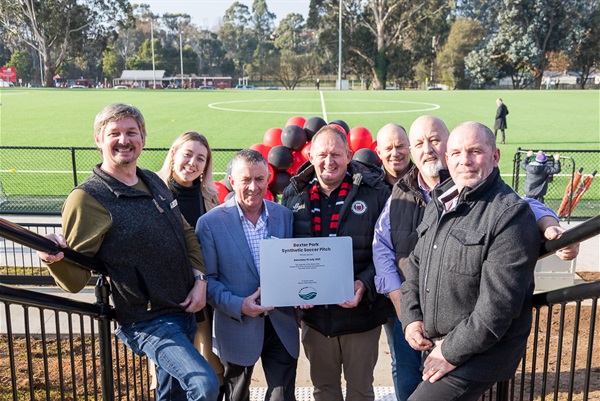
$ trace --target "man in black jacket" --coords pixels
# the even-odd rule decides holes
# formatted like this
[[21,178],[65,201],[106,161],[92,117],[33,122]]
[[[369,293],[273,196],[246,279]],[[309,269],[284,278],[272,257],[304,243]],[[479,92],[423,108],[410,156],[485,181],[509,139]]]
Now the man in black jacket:
[[383,181],[383,171],[350,160],[351,154],[345,134],[332,127],[326,126],[313,137],[309,160],[292,179],[290,184],[284,191],[282,204],[294,212],[294,238],[313,237],[351,236],[353,245],[354,298],[338,305],[322,305],[302,310],[302,340],[306,354],[310,362],[310,371],[316,401],[342,401],[341,376],[343,370],[347,385],[346,401],[374,400],[373,381],[373,372],[377,359],[381,325],[387,321],[389,313],[389,302],[381,295],[376,293],[373,279],[375,274],[372,258],[372,245],[374,225],[390,193]]
[[503,102],[502,98],[498,98],[496,102],[498,107],[495,118],[494,131],[494,136],[497,137],[497,131],[500,130],[502,134],[502,139],[501,144],[505,144],[505,131],[507,128],[507,124],[506,117],[509,113],[507,106]]

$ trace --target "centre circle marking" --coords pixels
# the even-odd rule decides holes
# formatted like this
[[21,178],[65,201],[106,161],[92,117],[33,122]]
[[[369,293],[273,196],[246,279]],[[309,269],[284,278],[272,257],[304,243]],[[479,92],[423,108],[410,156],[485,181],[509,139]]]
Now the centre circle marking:
[[[215,110],[249,113],[287,114],[314,114],[318,115],[322,113],[322,110],[314,111],[302,111],[292,110],[288,111],[272,110],[261,110],[241,109],[222,106],[227,105],[249,103],[287,102],[310,101],[314,103],[315,99],[282,99],[280,100],[238,100],[222,102],[209,103],[208,107]],[[394,100],[381,100],[364,99],[360,100],[335,100],[338,101],[343,101],[355,103],[360,102],[391,103],[397,103],[417,105],[426,107],[418,109],[400,110],[368,111],[360,111],[356,112],[344,111],[327,110],[328,113],[343,115],[385,114],[406,113],[432,111],[440,108],[440,105],[431,103],[410,101]]]

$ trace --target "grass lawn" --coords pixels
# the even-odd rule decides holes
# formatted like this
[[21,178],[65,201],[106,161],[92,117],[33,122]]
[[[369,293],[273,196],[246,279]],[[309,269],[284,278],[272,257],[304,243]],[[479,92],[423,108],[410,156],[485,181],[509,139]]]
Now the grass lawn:
[[[504,174],[512,174],[514,154],[518,148],[537,150],[600,150],[600,92],[591,90],[581,91],[363,91],[306,90],[286,91],[251,90],[247,91],[226,90],[209,91],[187,90],[31,89],[10,88],[0,90],[0,146],[93,147],[93,121],[98,111],[109,103],[122,102],[136,105],[145,115],[148,133],[147,148],[167,148],[183,131],[196,130],[206,135],[213,148],[242,148],[261,142],[265,131],[273,127],[283,128],[288,119],[297,115],[304,117],[321,116],[327,120],[342,119],[351,127],[360,125],[369,129],[373,135],[386,123],[395,122],[408,128],[418,116],[432,114],[444,120],[450,129],[462,122],[472,120],[493,126],[496,108],[495,98],[502,97],[509,110],[506,145],[499,145],[501,152],[500,170]],[[17,161],[21,164],[15,169],[36,171],[51,170],[69,173],[71,160],[67,152],[64,156],[41,151],[10,151],[10,161],[6,149],[0,159],[0,180],[13,189],[22,179],[31,180],[32,175],[11,174],[10,170]],[[40,194],[64,193],[64,187],[72,188],[72,182],[66,181],[58,187],[49,182],[50,173],[35,179]],[[139,165],[157,170],[164,156],[157,153],[149,163],[145,153]],[[600,168],[600,160],[585,160],[586,173],[591,173],[594,168]],[[82,162],[86,167],[100,160],[100,155],[92,151],[89,161]],[[225,161],[218,161],[215,171],[223,171]]]

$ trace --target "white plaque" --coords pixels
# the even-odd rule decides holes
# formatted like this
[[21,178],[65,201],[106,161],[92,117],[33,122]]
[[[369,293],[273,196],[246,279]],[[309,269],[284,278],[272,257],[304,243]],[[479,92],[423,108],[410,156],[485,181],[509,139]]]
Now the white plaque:
[[346,301],[351,301],[354,296],[354,282],[352,244],[352,237],[320,237],[318,238],[267,239],[260,241],[260,265],[261,305],[266,306],[290,306],[340,304]]

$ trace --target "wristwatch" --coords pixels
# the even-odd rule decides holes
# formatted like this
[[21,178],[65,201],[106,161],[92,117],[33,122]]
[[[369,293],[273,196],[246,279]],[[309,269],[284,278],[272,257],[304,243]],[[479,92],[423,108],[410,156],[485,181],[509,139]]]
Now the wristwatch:
[[207,282],[208,280],[207,281],[207,276],[205,274],[201,273],[199,275],[195,276],[195,281],[202,281]]

